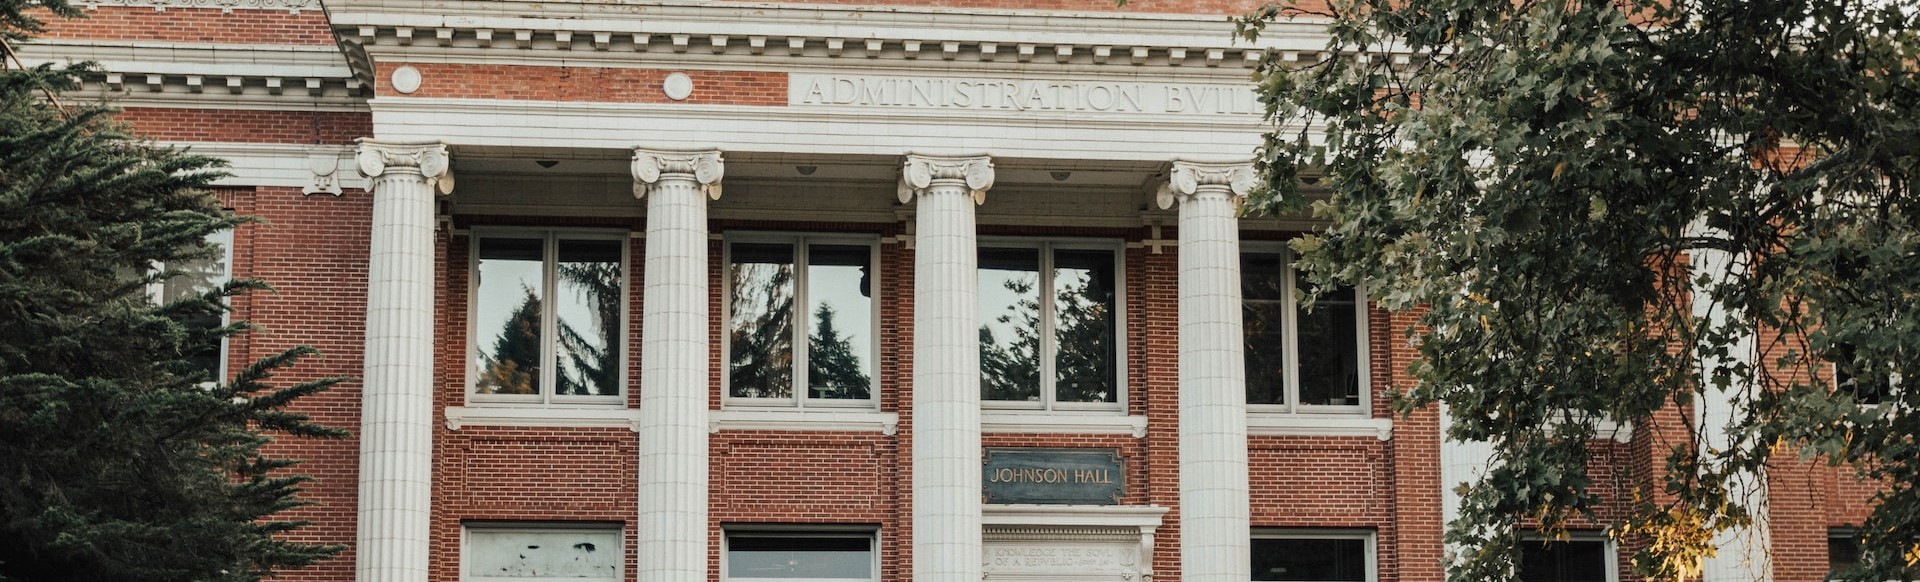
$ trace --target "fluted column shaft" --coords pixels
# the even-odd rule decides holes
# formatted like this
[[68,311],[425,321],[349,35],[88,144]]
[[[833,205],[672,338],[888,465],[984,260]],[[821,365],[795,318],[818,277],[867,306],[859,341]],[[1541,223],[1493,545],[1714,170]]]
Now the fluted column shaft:
[[434,197],[436,190],[451,190],[446,147],[438,142],[381,142],[362,139],[357,157],[360,171],[370,179],[374,201],[371,232],[361,420],[356,577],[362,582],[423,582],[427,579],[432,463],[432,393],[434,275]]
[[710,195],[717,199],[722,168],[718,151],[683,152],[636,150],[632,161],[636,197],[643,197],[647,204],[641,355],[638,509],[638,582],[703,582],[707,579],[708,535],[708,446],[709,312],[707,203]]
[[903,203],[917,196],[915,235],[912,482],[913,518],[913,579],[917,582],[978,582],[982,578],[979,336],[975,207],[993,181],[992,163],[985,156],[953,157],[910,155],[904,167],[900,192]]
[[1248,164],[1212,164],[1175,161],[1168,187],[1162,191],[1161,205],[1179,204],[1179,465],[1182,581],[1189,582],[1243,582],[1250,579],[1249,494],[1241,288],[1236,200],[1250,189],[1254,180]]

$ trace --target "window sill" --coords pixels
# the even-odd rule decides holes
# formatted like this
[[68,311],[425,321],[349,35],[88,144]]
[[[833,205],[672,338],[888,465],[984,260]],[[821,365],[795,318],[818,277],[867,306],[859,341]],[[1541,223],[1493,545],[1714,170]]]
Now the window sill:
[[709,430],[714,433],[731,430],[804,431],[858,432],[877,432],[890,436],[895,434],[898,426],[898,414],[868,410],[824,409],[788,409],[784,410],[722,410],[709,412]]
[[481,406],[459,407],[450,406],[445,409],[445,425],[448,430],[458,430],[465,426],[548,427],[579,428],[627,428],[635,432],[639,430],[640,415],[637,409],[618,407]]
[[1020,412],[987,410],[981,413],[981,432],[986,433],[1100,434],[1127,434],[1137,438],[1145,438],[1147,422],[1145,416],[1123,415],[1112,412],[1077,413],[1061,412],[1027,411]]
[[1252,413],[1247,416],[1248,436],[1296,436],[1373,437],[1381,441],[1392,440],[1392,427],[1391,419],[1349,416],[1287,414],[1270,414]]

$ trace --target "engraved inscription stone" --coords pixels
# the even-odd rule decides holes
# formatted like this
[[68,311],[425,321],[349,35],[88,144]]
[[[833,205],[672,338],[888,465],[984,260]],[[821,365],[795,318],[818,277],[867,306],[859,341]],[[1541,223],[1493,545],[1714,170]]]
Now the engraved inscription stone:
[[1039,578],[1070,577],[1077,580],[1126,580],[1138,577],[1140,549],[1135,545],[1115,544],[1091,544],[1062,541],[1061,542],[991,543],[984,547],[983,570],[988,579],[1003,578],[1030,579]]
[[873,107],[940,110],[996,110],[1014,112],[1070,112],[1078,114],[1139,114],[1193,116],[1202,115],[1259,116],[1263,111],[1250,84],[1138,82],[1130,81],[964,77],[926,77],[867,75],[833,75],[792,73],[789,84],[789,106]]
[[1069,504],[1114,505],[1125,495],[1125,465],[1115,449],[1007,448],[988,448],[983,455],[983,495],[985,503],[1010,504]]

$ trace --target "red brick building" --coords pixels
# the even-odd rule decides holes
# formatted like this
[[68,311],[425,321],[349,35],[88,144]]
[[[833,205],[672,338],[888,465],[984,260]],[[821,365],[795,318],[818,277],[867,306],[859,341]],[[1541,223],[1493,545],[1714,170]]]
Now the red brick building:
[[[1254,6],[1239,0],[959,0],[932,2],[101,0],[21,50],[31,60],[96,60],[107,73],[84,89],[126,108],[121,118],[148,137],[233,161],[220,195],[234,211],[266,219],[231,234],[229,273],[268,280],[279,290],[239,299],[236,314],[265,328],[228,346],[228,367],[301,343],[323,351],[286,378],[360,377],[301,405],[321,422],[354,432],[348,441],[283,440],[275,446],[316,477],[301,539],[349,546],[338,558],[283,576],[291,580],[812,580],[1439,581],[1448,490],[1482,463],[1470,447],[1441,443],[1438,410],[1395,418],[1385,400],[1413,354],[1403,338],[1413,319],[1337,293],[1310,314],[1296,308],[1284,241],[1313,225],[1303,218],[1235,218],[1262,125],[1247,79],[1258,58],[1326,59],[1316,22],[1277,23],[1259,46],[1233,41],[1226,17]],[[1768,475],[1773,580],[1817,580],[1864,508],[1865,489],[1823,466],[1785,467]],[[1628,580],[1626,556],[1593,527],[1588,537],[1528,552],[1540,580]],[[1649,483],[1675,427],[1619,427],[1598,472],[1616,500]]]

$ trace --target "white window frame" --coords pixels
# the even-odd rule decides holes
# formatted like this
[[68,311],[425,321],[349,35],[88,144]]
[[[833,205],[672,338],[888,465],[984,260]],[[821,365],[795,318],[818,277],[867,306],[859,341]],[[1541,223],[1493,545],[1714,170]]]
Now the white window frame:
[[[976,252],[981,248],[1016,248],[1037,249],[1039,258],[1037,288],[1041,296],[1038,333],[1041,340],[1039,401],[981,400],[982,408],[993,411],[1091,412],[1125,413],[1129,402],[1127,353],[1129,345],[1124,242],[1093,239],[1066,239],[1023,237],[979,237]],[[1058,341],[1054,324],[1054,250],[1094,250],[1111,251],[1114,260],[1115,326],[1114,350],[1115,366],[1115,402],[1061,402],[1057,400],[1057,372],[1056,365]],[[983,324],[985,314],[977,314]]]
[[[721,377],[722,405],[724,409],[801,409],[816,408],[877,410],[882,386],[880,366],[881,292],[883,288],[879,236],[838,233],[752,232],[725,232],[722,247],[720,295],[720,354],[717,362]],[[734,243],[757,244],[789,244],[794,246],[794,299],[796,306],[793,322],[793,396],[788,398],[766,398],[736,397],[731,394],[732,252]],[[810,335],[813,315],[807,305],[808,249],[813,245],[864,246],[869,248],[870,349],[867,357],[872,366],[869,398],[865,400],[809,398],[807,339]]]
[[[474,227],[468,233],[468,266],[467,345],[463,355],[465,374],[463,387],[468,405],[567,406],[625,406],[628,400],[631,345],[631,323],[632,285],[630,232],[625,230],[576,228],[497,227]],[[481,240],[486,238],[539,239],[543,241],[542,272],[541,373],[539,394],[530,395],[508,394],[481,394],[475,391],[474,383],[478,376],[476,365],[482,340],[477,329],[480,277],[479,269]],[[621,310],[618,324],[620,332],[618,393],[613,395],[557,395],[558,330],[557,297],[559,285],[557,271],[558,243],[561,239],[618,242],[620,249]]]
[[[1283,317],[1284,324],[1283,343],[1285,371],[1284,402],[1280,404],[1247,404],[1248,413],[1263,415],[1371,416],[1372,405],[1371,362],[1369,334],[1369,307],[1365,288],[1354,286],[1357,378],[1359,386],[1357,403],[1349,405],[1300,404],[1299,337],[1298,320],[1300,311],[1297,284],[1298,276],[1292,251],[1281,241],[1242,242],[1239,254],[1279,254],[1285,267],[1283,278],[1283,295],[1287,304]],[[1243,309],[1246,299],[1242,297]]]
[[[602,523],[534,522],[503,521],[475,521],[461,523],[459,570],[459,579],[464,581],[476,578],[470,570],[472,551],[470,545],[472,533],[476,530],[495,532],[548,533],[568,533],[585,531],[612,532],[619,538],[618,550],[621,556],[615,574],[615,580],[625,580],[626,550],[626,533],[624,525],[616,522]],[[529,579],[543,581],[550,580],[557,582],[575,580],[580,578],[543,578]]]
[[1377,533],[1373,530],[1350,529],[1300,528],[1283,528],[1255,527],[1250,537],[1249,548],[1252,540],[1315,540],[1322,539],[1345,540],[1362,540],[1366,570],[1365,582],[1378,582],[1379,563],[1377,547]]
[[1603,531],[1567,531],[1565,539],[1553,540],[1537,532],[1522,533],[1519,544],[1533,544],[1537,547],[1542,541],[1575,542],[1598,542],[1603,544],[1605,568],[1605,580],[1609,582],[1616,582],[1620,581],[1619,572],[1619,554],[1616,542]]
[[[215,287],[224,285],[233,279],[234,230],[230,228],[210,233],[205,238],[206,242],[218,245],[221,250],[220,261],[223,268],[220,276],[212,282]],[[209,388],[228,380],[230,337],[222,337],[219,342],[216,367],[212,378],[199,384],[204,388]],[[155,281],[148,284],[146,290],[151,304],[160,305],[165,301],[165,281]],[[221,326],[231,325],[232,312],[223,310],[221,317]],[[166,269],[166,263],[156,262],[153,268],[157,271]]]
[[[849,582],[859,580],[878,582],[882,574],[882,539],[878,527],[862,525],[756,525],[752,526],[722,526],[720,562],[720,582],[780,580],[787,582]],[[736,534],[755,536],[803,538],[851,538],[865,536],[869,542],[872,577],[863,579],[843,578],[733,578],[729,570],[732,538]]]

